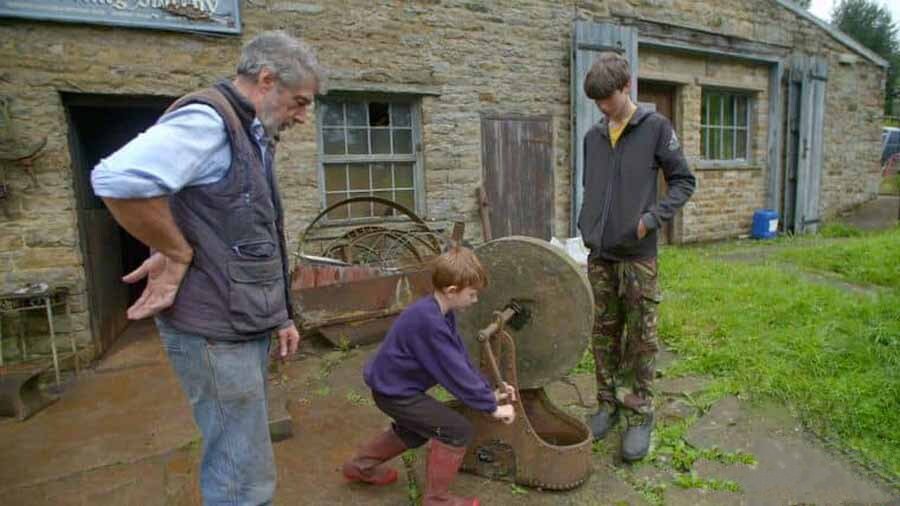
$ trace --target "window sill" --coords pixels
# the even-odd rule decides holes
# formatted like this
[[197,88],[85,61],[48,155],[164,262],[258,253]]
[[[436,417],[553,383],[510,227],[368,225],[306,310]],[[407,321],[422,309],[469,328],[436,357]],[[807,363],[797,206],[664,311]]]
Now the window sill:
[[758,163],[751,161],[705,160],[694,160],[693,165],[696,170],[763,170],[763,164]]

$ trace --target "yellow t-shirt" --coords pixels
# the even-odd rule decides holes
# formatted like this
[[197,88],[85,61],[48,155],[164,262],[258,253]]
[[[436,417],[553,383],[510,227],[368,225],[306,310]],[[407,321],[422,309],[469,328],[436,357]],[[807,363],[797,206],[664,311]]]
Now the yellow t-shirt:
[[610,127],[609,131],[611,143],[614,148],[626,126],[630,121],[633,115],[636,110],[636,107],[629,115],[621,124],[621,126],[614,128]]

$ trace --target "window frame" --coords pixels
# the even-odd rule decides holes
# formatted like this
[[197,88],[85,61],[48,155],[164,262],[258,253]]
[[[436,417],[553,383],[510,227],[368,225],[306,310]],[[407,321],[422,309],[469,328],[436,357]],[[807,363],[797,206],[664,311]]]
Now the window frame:
[[[701,167],[735,166],[740,167],[751,166],[754,162],[753,154],[754,138],[754,114],[756,103],[755,93],[748,90],[705,86],[701,87],[700,126],[699,160]],[[734,136],[732,142],[733,158],[711,158],[710,132],[714,130],[722,131],[731,130]],[[731,125],[725,126],[725,112],[724,101],[719,108],[719,124],[710,124],[710,116],[712,108],[709,102],[711,96],[727,97],[734,101],[734,118]],[[739,126],[738,104],[736,98],[746,98],[745,126]],[[738,133],[743,129],[745,136],[745,157],[737,158]],[[720,155],[724,154],[725,148],[724,135],[719,135],[719,141],[718,150]],[[703,114],[704,107],[706,112],[705,118]],[[703,138],[708,139],[704,144]]]
[[[317,96],[315,104],[318,188],[320,203],[320,211],[326,209],[328,195],[339,192],[328,192],[326,185],[326,166],[336,164],[411,163],[412,167],[413,212],[420,215],[425,207],[424,190],[425,186],[422,141],[422,125],[421,98],[417,95],[356,92],[331,92],[326,96]],[[409,105],[412,154],[347,154],[337,155],[325,153],[324,130],[329,127],[324,125],[324,117],[322,104],[326,102],[351,103],[351,102],[368,104],[372,102],[389,103],[401,103]],[[409,221],[408,217],[401,215],[385,217],[379,216],[332,218],[326,215],[323,219],[324,224],[339,226],[396,221]],[[369,136],[370,151],[372,126],[368,124],[365,128]],[[350,190],[348,180],[346,194],[352,197],[354,192]],[[373,192],[371,169],[369,192]],[[345,117],[344,129],[351,128]],[[357,190],[357,195],[363,195],[366,190]],[[393,135],[389,135],[390,141],[393,148]],[[392,192],[398,187],[391,186]],[[392,125],[389,131],[394,130]]]

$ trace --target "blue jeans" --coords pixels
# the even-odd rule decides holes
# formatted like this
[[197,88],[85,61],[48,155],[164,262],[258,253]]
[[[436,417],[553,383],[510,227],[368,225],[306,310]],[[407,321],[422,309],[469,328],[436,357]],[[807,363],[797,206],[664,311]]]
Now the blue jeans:
[[266,386],[270,339],[235,342],[209,340],[203,336],[181,333],[157,318],[157,327],[170,362],[192,406],[194,419],[203,436],[203,452],[200,477],[201,490],[205,506],[258,506],[271,504],[275,490],[276,472],[268,425]]

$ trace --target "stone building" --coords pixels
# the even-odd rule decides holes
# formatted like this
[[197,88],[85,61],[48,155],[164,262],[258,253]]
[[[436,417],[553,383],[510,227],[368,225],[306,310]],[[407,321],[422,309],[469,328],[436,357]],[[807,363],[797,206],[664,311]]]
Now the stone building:
[[[483,2],[459,0],[333,1],[247,0],[215,33],[195,30],[193,23],[221,22],[219,13],[239,0],[0,0],[0,123],[5,147],[0,156],[0,292],[35,281],[70,287],[74,326],[85,355],[99,356],[124,328],[124,309],[134,294],[118,278],[141,260],[147,251],[116,226],[87,183],[92,165],[152,123],[172,99],[231,75],[242,43],[260,30],[282,28],[299,35],[317,48],[321,60],[331,71],[330,92],[317,100],[313,121],[289,131],[281,140],[277,162],[292,249],[305,226],[327,204],[350,195],[375,193],[405,204],[438,223],[463,219],[469,239],[481,238],[476,189],[483,185],[491,202],[495,234],[524,233],[546,237],[571,235],[581,197],[579,139],[598,115],[580,88],[594,53],[611,48],[627,53],[636,69],[638,100],[671,117],[698,180],[698,192],[665,233],[664,241],[689,242],[747,235],[754,210],[765,207],[780,211],[784,230],[802,233],[833,214],[871,198],[877,193],[881,111],[886,62],[847,36],[785,0],[544,0]],[[380,209],[361,205],[328,217],[330,222],[378,220]],[[22,13],[22,4],[51,6],[59,15]],[[179,24],[151,27],[161,19],[175,19]],[[84,15],[62,22],[56,18],[78,12]]]

